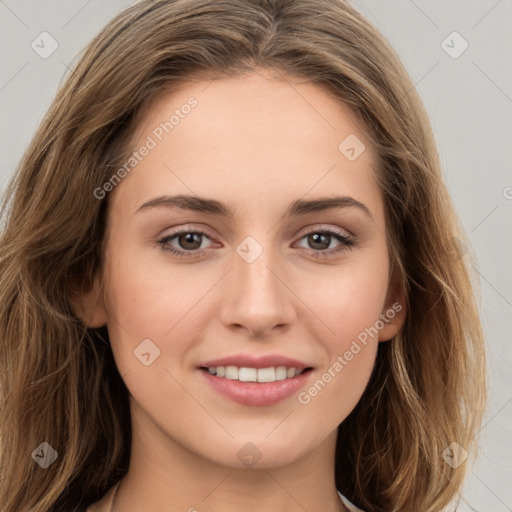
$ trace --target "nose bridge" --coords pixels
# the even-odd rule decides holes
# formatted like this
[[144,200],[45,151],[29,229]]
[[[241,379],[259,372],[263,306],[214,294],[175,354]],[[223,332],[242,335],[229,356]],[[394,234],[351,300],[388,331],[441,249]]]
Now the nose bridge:
[[276,326],[290,323],[294,317],[293,303],[290,299],[290,292],[285,283],[283,267],[280,263],[279,256],[271,246],[271,238],[268,234],[258,237],[265,240],[263,244],[251,236],[247,237],[237,246],[233,270],[230,274],[233,281],[230,296],[225,303],[223,317],[226,324],[243,326],[253,333],[261,333],[271,329]]

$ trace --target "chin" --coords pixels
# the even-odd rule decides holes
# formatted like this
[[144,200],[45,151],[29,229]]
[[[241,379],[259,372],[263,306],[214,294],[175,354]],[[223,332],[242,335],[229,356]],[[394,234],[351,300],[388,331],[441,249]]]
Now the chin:
[[209,461],[214,464],[219,465],[233,469],[270,469],[285,466],[292,463],[302,455],[298,450],[298,442],[290,442],[290,438],[288,444],[278,443],[274,440],[270,441],[269,439],[253,437],[251,441],[249,436],[245,435],[242,440],[230,439],[230,441],[221,443],[216,440],[212,439],[212,445],[216,445],[213,451],[212,446],[204,447],[198,447],[193,450],[198,456]]

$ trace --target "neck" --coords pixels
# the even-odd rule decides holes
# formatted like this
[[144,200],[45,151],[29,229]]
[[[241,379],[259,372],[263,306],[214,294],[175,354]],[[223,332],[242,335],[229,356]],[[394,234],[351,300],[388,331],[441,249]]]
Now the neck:
[[264,512],[286,510],[290,512],[308,511],[337,512],[346,510],[337,493],[334,480],[334,456],[336,437],[335,431],[313,450],[287,465],[269,465],[263,468],[234,468],[221,465],[199,456],[171,439],[148,418],[138,414],[132,423],[132,443],[129,469],[118,491],[112,512],[134,512],[140,510],[150,512],[164,510],[171,512],[214,510],[218,512],[232,512],[249,509],[253,512]]

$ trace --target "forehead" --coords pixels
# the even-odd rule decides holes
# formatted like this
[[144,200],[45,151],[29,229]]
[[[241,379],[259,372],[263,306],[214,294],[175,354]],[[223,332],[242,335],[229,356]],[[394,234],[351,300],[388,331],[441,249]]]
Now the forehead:
[[178,89],[160,95],[141,118],[131,148],[135,153],[145,146],[151,147],[112,194],[121,195],[134,205],[155,195],[182,193],[224,198],[231,204],[257,205],[268,199],[274,201],[297,199],[306,195],[365,195],[366,201],[380,201],[374,177],[375,158],[363,125],[348,107],[324,88],[298,78],[286,76],[278,77],[259,71],[222,79],[198,79],[182,83]]

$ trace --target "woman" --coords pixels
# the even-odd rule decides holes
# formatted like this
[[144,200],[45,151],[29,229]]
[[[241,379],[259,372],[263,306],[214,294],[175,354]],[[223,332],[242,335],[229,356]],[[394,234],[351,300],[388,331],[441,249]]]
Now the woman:
[[464,239],[441,175],[429,122],[408,75],[387,42],[356,10],[342,0],[259,1],[144,0],[123,11],[92,41],[52,104],[6,192],[0,262],[1,395],[0,506],[3,512],[80,510],[121,512],[164,510],[293,510],[440,511],[451,504],[461,487],[483,409],[485,365],[482,334],[466,258],[460,258],[457,242]]

